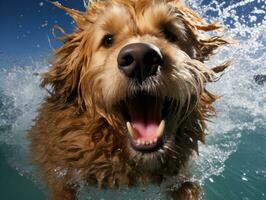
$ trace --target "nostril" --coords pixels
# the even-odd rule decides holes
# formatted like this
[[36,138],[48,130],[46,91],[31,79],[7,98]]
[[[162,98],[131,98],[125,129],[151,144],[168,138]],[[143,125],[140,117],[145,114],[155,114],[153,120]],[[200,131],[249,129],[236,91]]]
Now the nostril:
[[157,74],[159,68],[163,63],[163,58],[159,48],[151,44],[141,43],[133,43],[125,46],[121,49],[118,55],[117,61],[118,63],[118,67],[121,71],[125,75],[130,78],[133,78],[139,82],[142,83],[147,77],[152,76]]
[[125,67],[131,65],[134,61],[134,60],[133,56],[129,55],[124,55],[120,60],[119,64],[121,67]]
[[162,64],[163,60],[162,61],[162,56],[155,51],[153,51],[146,53],[146,54],[143,59],[144,64],[147,66],[158,66]]

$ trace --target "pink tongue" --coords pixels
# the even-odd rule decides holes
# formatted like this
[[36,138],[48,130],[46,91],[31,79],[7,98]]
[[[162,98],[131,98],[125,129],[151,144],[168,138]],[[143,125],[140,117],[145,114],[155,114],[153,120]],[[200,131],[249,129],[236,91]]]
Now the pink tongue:
[[145,123],[144,121],[132,120],[132,123],[131,123],[134,129],[139,135],[138,139],[147,141],[148,140],[152,140],[157,138],[156,133],[158,129],[159,125],[159,123],[155,122],[156,121],[152,122]]
[[138,138],[136,139],[147,141],[153,140],[157,138],[157,137],[156,133],[159,127],[161,119],[161,110],[160,105],[154,98],[154,97],[142,95],[140,95],[130,101],[129,104],[129,112],[131,119],[131,124],[135,131],[135,133],[138,133]]
[[138,133],[138,139],[143,140],[152,140],[157,138],[157,136],[156,134],[159,127],[160,121],[160,115],[158,111],[150,105],[144,104],[145,105],[141,108],[139,107],[131,110],[130,115],[131,113],[131,124],[136,132]]

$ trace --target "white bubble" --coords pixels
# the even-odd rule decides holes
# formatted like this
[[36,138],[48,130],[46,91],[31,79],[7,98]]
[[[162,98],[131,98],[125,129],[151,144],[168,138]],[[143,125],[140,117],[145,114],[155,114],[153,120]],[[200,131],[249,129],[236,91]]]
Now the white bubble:
[[256,22],[257,19],[258,18],[254,15],[250,17],[250,22]]
[[41,28],[47,27],[48,25],[48,21],[46,20],[42,25],[41,23]]

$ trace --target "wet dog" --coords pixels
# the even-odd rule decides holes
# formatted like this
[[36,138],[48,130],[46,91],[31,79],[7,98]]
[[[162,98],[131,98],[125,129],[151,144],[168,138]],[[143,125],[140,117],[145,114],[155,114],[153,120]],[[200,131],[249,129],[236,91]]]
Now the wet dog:
[[[212,31],[220,28],[217,24],[207,24],[195,13],[178,0],[96,0],[90,2],[88,8],[84,13],[67,8],[58,3],[53,3],[70,15],[76,23],[76,30],[70,34],[65,33],[61,40],[64,44],[55,53],[51,68],[43,77],[42,86],[47,88],[49,92],[42,105],[34,125],[29,133],[31,144],[32,157],[39,168],[41,175],[51,191],[51,200],[75,199],[79,183],[94,184],[100,187],[125,187],[143,184],[156,183],[160,184],[166,177],[178,177],[186,168],[191,155],[198,150],[198,142],[204,142],[206,125],[205,121],[215,113],[212,103],[218,98],[205,89],[206,83],[214,81],[217,77],[216,72],[222,71],[226,65],[210,69],[204,63],[218,47],[227,43],[224,39],[218,36],[202,36],[203,32]],[[178,189],[166,191],[174,199],[198,199],[200,195],[200,189],[196,183],[183,181]]]

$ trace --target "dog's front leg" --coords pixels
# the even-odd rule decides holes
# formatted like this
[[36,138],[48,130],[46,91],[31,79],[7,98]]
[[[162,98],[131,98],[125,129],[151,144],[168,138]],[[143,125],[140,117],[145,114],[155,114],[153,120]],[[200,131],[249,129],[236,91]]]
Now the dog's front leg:
[[54,185],[50,187],[51,189],[51,200],[77,200],[76,194],[76,190],[71,188],[71,187],[65,185],[60,183],[55,183]]
[[191,182],[186,182],[182,184],[178,189],[174,190],[168,192],[169,197],[174,200],[199,200],[201,195],[201,190],[199,185],[195,183]]

